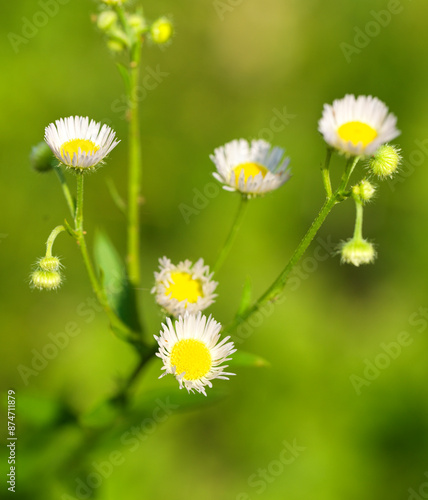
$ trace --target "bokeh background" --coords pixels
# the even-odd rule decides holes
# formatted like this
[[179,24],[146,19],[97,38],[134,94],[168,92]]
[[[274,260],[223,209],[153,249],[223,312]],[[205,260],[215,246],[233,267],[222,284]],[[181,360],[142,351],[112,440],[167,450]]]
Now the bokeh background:
[[[143,66],[165,73],[158,85],[142,99],[144,164],[143,249],[144,284],[139,296],[150,334],[158,333],[160,316],[150,294],[157,259],[165,254],[174,261],[203,258],[211,264],[225,238],[238,205],[238,196],[216,189],[209,155],[215,147],[235,138],[264,138],[287,149],[294,174],[290,182],[264,199],[254,200],[229,259],[218,275],[219,297],[211,311],[220,322],[228,323],[236,310],[245,280],[250,276],[255,299],[279,273],[324,200],[319,168],[326,149],[316,129],[323,105],[348,93],[378,95],[397,116],[405,164],[395,180],[380,183],[377,198],[365,211],[364,235],[376,243],[379,255],[375,265],[358,268],[341,265],[337,256],[316,260],[318,241],[312,245],[283,301],[239,347],[268,359],[270,368],[238,368],[235,379],[215,385],[230,396],[193,412],[177,412],[152,431],[134,452],[112,440],[90,458],[98,463],[119,448],[126,459],[94,493],[101,499],[237,499],[399,500],[427,498],[428,465],[427,268],[428,241],[426,237],[428,132],[426,3],[419,0],[373,0],[338,2],[334,0],[244,0],[200,1],[146,0],[143,5],[148,19],[170,14],[177,28],[173,43],[163,50],[149,44],[145,47]],[[91,242],[96,226],[106,229],[121,252],[125,250],[124,220],[111,201],[105,182],[111,176],[123,193],[126,189],[127,125],[123,115],[123,87],[113,58],[89,17],[98,9],[95,2],[80,0],[56,2],[59,11],[33,33],[28,27],[44,2],[24,0],[2,4],[1,37],[0,121],[2,214],[0,227],[2,343],[0,371],[3,389],[15,388],[18,401],[18,469],[16,498],[49,499],[79,498],[74,490],[66,490],[53,468],[73,447],[75,435],[67,426],[53,439],[42,437],[50,408],[48,401],[67,400],[74,411],[86,411],[110,394],[136,361],[132,352],[109,332],[106,318],[87,300],[93,297],[74,242],[62,234],[54,247],[65,263],[66,284],[56,293],[43,293],[29,289],[28,278],[32,264],[42,255],[48,232],[68,215],[56,177],[33,172],[27,158],[32,145],[42,140],[45,126],[60,117],[78,114],[109,122],[122,140],[107,165],[86,179],[86,228]],[[72,321],[81,330],[58,355],[24,382],[17,367],[30,367],[36,354]],[[322,241],[336,244],[352,235],[355,207],[349,202],[337,207],[319,233]],[[154,360],[138,385],[137,396],[176,384],[174,379],[157,381],[161,362]],[[409,341],[395,357],[378,356],[405,331]],[[288,465],[279,463],[286,442],[302,448]],[[365,368],[376,361],[383,368],[371,372],[362,386]],[[194,199],[198,192],[217,193],[204,203]],[[28,38],[14,48],[9,33]],[[197,210],[186,222],[182,204]],[[343,162],[337,156],[332,163],[336,178]],[[1,495],[6,494],[6,478],[2,474]],[[5,418],[0,433],[6,437]]]

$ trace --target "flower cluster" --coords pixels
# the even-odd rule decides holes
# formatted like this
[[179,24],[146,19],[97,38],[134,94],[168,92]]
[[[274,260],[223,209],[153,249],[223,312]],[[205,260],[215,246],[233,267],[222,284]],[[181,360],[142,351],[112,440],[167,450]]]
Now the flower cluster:
[[[373,97],[348,95],[325,106],[318,127],[327,144],[329,153],[323,169],[323,178],[327,194],[327,203],[333,204],[351,197],[356,204],[356,219],[353,237],[342,243],[340,249],[342,262],[358,266],[373,262],[376,256],[374,245],[362,237],[363,206],[375,197],[376,189],[369,177],[384,179],[396,173],[401,160],[400,149],[387,143],[401,133],[396,128],[396,118],[381,101]],[[151,291],[165,316],[159,335],[154,336],[158,344],[157,356],[163,361],[163,375],[170,374],[175,376],[181,388],[206,394],[206,386],[211,387],[214,379],[226,379],[233,374],[225,371],[227,362],[236,350],[229,337],[221,338],[221,324],[211,317],[207,317],[201,313],[215,302],[218,283],[213,279],[214,273],[202,258],[194,263],[187,259],[174,265],[166,256],[159,260],[159,270],[154,273],[154,285]],[[238,191],[244,201],[278,189],[290,179],[289,160],[283,148],[275,147],[263,140],[238,139],[216,148],[210,158],[217,169],[212,175],[221,183],[226,191]],[[59,162],[81,174],[98,166],[119,142],[114,131],[110,128],[86,117],[73,116],[50,123],[45,132],[45,141]],[[31,277],[32,287],[49,290],[58,288],[62,281],[60,260],[50,254],[56,235],[67,228],[59,226],[52,231],[47,244],[46,256],[38,261],[37,266]],[[334,150],[347,159],[340,187],[333,193],[329,175],[329,159]],[[52,167],[52,154],[39,146],[32,153],[33,162],[41,172]],[[152,29],[160,44],[166,42],[172,29],[162,17]],[[347,185],[360,158],[365,158],[368,172],[349,190]],[[73,233],[79,244],[84,243],[78,201],[75,218],[76,228]],[[103,11],[97,22],[105,28],[116,21],[115,12]],[[220,256],[214,269],[219,269]],[[132,21],[137,30],[137,18]],[[231,235],[236,234],[236,228],[232,228]],[[72,200],[70,209],[75,212]],[[83,182],[83,175],[78,178]]]

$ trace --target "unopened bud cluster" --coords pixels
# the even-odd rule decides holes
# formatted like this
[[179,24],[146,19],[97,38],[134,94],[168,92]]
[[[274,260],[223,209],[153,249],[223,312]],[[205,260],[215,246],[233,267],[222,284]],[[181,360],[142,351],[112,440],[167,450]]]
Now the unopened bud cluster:
[[62,276],[60,269],[62,266],[58,257],[50,256],[46,256],[38,260],[36,270],[31,275],[30,281],[32,286],[40,290],[53,290],[59,288],[62,282]]

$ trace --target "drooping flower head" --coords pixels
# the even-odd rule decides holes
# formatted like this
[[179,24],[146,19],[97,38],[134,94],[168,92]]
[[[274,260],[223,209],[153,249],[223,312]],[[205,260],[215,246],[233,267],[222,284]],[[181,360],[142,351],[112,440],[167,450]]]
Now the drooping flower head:
[[340,249],[341,255],[341,262],[351,264],[357,267],[363,264],[370,264],[375,260],[376,256],[376,252],[373,244],[366,240],[362,238],[355,237],[348,240],[342,244]]
[[162,324],[162,329],[159,336],[154,336],[159,345],[159,351],[155,354],[164,361],[162,368],[165,372],[159,378],[172,373],[180,383],[180,389],[184,387],[190,392],[196,391],[206,396],[205,386],[213,387],[211,381],[216,378],[228,380],[228,376],[235,374],[223,371],[228,366],[221,364],[231,359],[230,355],[236,351],[233,342],[228,342],[230,337],[226,337],[219,342],[220,336],[221,324],[210,317],[208,318],[200,313],[196,315],[189,315],[181,316],[173,323],[170,318],[166,318],[166,324]]
[[290,173],[287,168],[290,161],[288,157],[284,157],[284,149],[272,146],[264,140],[254,140],[250,143],[242,138],[230,142],[216,149],[210,157],[218,170],[212,175],[223,184],[224,189],[231,191],[237,190],[250,196],[262,195],[283,185],[290,178]]
[[103,160],[120,141],[115,140],[115,133],[111,128],[106,125],[102,125],[92,120],[89,123],[89,117],[72,116],[67,118],[58,120],[46,127],[45,132],[45,140],[58,160],[66,166],[82,171],[91,169],[102,162]]
[[375,97],[369,96],[362,96],[346,95],[343,99],[335,100],[332,105],[325,104],[318,128],[327,143],[344,154],[357,156],[373,154],[381,145],[397,137],[401,133],[396,127],[396,117],[388,109],[384,103]]
[[176,265],[172,264],[170,259],[164,257],[159,260],[159,272],[155,272],[155,285],[151,291],[156,297],[157,303],[165,309],[170,314],[176,317],[183,315],[186,311],[192,314],[196,313],[205,309],[211,305],[217,295],[214,292],[218,283],[212,280],[213,273],[210,273],[209,266],[204,265],[203,259],[199,259],[195,264],[188,260],[180,262]]

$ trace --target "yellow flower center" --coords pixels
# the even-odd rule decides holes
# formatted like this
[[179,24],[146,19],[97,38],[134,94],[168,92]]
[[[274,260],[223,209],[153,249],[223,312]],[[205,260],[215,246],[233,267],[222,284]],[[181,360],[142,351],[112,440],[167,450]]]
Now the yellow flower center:
[[171,272],[171,278],[174,283],[172,283],[166,288],[165,295],[168,296],[171,294],[171,298],[175,298],[179,301],[187,300],[190,303],[196,303],[199,297],[203,297],[202,285],[200,280],[192,278],[190,274],[185,272]]
[[199,379],[207,374],[211,368],[212,362],[211,354],[204,342],[194,339],[184,339],[177,342],[172,349],[170,361],[172,366],[175,366],[177,375],[185,373],[184,380],[194,380]]
[[81,152],[91,155],[100,149],[95,143],[89,140],[81,139],[73,139],[66,142],[62,145],[61,149],[61,153],[65,158],[67,152],[70,156],[70,160],[72,160],[74,153],[78,154],[79,149],[80,147]]
[[252,176],[253,178],[261,172],[263,179],[268,172],[268,169],[261,165],[257,163],[251,162],[240,164],[233,169],[235,174],[236,184],[238,187],[238,183],[241,172],[244,171],[244,183],[246,184],[248,179]]
[[339,127],[337,131],[340,138],[347,142],[351,142],[355,147],[360,143],[362,143],[364,147],[373,141],[378,135],[375,129],[369,125],[365,123],[357,121],[354,121],[345,123]]

